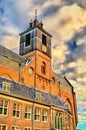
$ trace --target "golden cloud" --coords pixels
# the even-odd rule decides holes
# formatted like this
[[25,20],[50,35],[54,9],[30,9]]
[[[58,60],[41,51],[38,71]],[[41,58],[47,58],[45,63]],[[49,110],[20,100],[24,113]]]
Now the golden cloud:
[[[58,26],[60,35],[61,35],[61,38],[62,36],[64,40],[68,39],[67,40],[71,38],[74,34],[80,30],[80,28],[85,26],[86,24],[85,20],[86,22],[86,11],[85,10],[80,8],[80,7],[75,4],[74,4],[70,6],[64,6],[59,12],[58,18],[59,20]],[[63,20],[63,24],[62,22]]]

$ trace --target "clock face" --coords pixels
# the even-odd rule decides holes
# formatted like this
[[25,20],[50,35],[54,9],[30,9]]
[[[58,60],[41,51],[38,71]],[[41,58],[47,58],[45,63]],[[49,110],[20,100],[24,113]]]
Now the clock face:
[[29,74],[33,74],[34,70],[31,66],[29,69]]
[[42,45],[42,48],[43,52],[47,52],[47,49],[45,45]]

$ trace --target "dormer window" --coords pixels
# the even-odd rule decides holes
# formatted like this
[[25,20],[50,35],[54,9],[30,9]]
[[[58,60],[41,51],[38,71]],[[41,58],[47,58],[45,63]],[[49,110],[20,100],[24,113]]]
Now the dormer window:
[[41,68],[41,72],[44,74],[46,74],[46,66],[45,62],[42,62]]
[[29,46],[30,44],[30,36],[31,34],[30,33],[26,35],[26,40],[25,47]]
[[10,92],[10,83],[6,82],[0,82],[0,91]]
[[42,45],[43,43],[46,47],[46,37],[43,33],[42,35]]

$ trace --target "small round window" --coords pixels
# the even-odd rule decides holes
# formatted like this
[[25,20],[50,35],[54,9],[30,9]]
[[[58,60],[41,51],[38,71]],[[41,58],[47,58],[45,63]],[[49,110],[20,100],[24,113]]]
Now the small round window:
[[29,69],[29,74],[33,74],[34,70],[31,66]]
[[53,77],[52,76],[51,81],[54,85],[55,81],[55,78]]

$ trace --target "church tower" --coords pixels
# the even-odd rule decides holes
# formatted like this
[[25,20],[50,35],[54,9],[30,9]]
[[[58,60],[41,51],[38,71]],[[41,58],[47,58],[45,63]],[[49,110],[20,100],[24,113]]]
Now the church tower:
[[[51,92],[56,95],[58,95],[58,93],[59,89],[53,73],[51,67],[51,56],[52,58],[51,49],[51,34],[48,33],[43,27],[43,23],[38,21],[37,17],[36,16],[34,21],[31,20],[29,26],[25,31],[20,34],[20,55],[22,55],[25,59],[26,57],[26,64],[29,63],[21,74],[21,78],[27,80],[23,82],[26,84],[32,86],[35,88],[43,90],[47,92]],[[34,58],[34,60],[33,62],[29,62],[29,61]],[[31,74],[32,72],[34,74]],[[30,79],[28,78],[29,76],[30,78]],[[29,72],[27,71],[30,70]],[[29,73],[30,71],[31,73]]]
[[20,33],[20,55],[24,55],[35,50],[38,50],[48,56],[51,57],[51,36],[48,32],[44,30],[43,25],[43,23],[38,21],[36,16],[34,21],[31,20],[29,24],[29,26],[24,32]]

